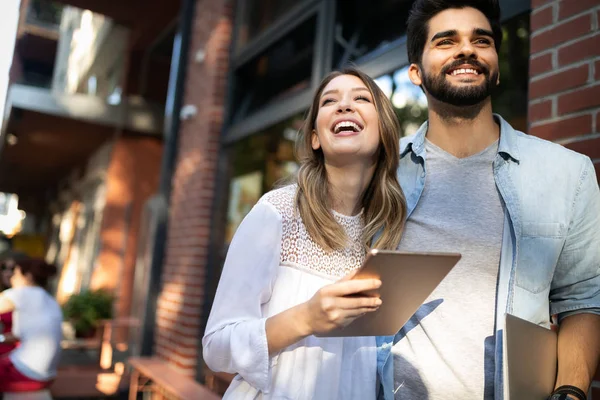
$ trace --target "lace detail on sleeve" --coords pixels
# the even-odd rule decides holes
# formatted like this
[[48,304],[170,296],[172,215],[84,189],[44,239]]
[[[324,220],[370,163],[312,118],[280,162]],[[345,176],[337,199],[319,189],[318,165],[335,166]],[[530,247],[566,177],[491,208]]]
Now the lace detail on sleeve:
[[346,216],[333,211],[334,218],[341,224],[349,239],[349,243],[346,248],[333,251],[326,251],[314,242],[308,233],[300,217],[295,204],[297,185],[290,185],[272,191],[264,195],[261,200],[269,203],[279,212],[282,218],[282,234],[281,263],[293,263],[314,271],[334,277],[341,277],[361,266],[365,256],[364,250],[361,243],[361,238],[363,227],[363,218],[362,213],[355,216]]

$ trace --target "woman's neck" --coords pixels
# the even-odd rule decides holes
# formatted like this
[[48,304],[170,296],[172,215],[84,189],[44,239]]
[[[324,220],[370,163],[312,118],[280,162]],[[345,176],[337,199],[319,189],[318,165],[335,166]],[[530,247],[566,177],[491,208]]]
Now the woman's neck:
[[359,213],[362,207],[361,201],[362,197],[372,178],[375,170],[375,162],[368,165],[364,164],[334,165],[326,163],[326,169],[330,187],[330,193],[332,197],[332,205],[334,210],[342,215],[353,216]]

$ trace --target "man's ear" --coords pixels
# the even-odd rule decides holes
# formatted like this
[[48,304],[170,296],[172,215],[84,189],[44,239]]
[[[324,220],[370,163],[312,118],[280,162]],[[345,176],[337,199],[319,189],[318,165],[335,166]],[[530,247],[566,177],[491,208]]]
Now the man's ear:
[[408,72],[409,78],[413,84],[417,86],[421,86],[422,84],[422,79],[421,75],[422,73],[420,68],[417,64],[413,63],[409,66]]
[[312,148],[313,150],[317,150],[321,147],[319,139],[317,134],[315,130],[313,129],[311,136],[311,142]]

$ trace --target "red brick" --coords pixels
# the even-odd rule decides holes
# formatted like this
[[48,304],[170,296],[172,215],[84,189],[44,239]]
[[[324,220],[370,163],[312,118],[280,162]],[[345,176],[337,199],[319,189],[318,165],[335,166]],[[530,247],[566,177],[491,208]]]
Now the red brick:
[[531,31],[533,32],[540,29],[553,23],[553,7],[549,6],[539,11],[536,10],[531,16]]
[[532,10],[533,9],[535,9],[549,3],[553,2],[555,0],[532,0],[531,3]]
[[594,79],[597,81],[600,81],[600,60],[595,62],[595,75]]
[[531,42],[531,54],[533,54],[549,49],[558,44],[563,43],[581,36],[591,31],[592,18],[591,14],[586,14],[573,20],[566,22],[560,24],[547,31],[532,37]]
[[558,99],[557,111],[559,115],[562,115],[599,106],[600,106],[600,84],[595,86],[575,91],[567,94],[561,95]]
[[559,11],[558,16],[559,20],[561,20],[582,12],[589,10],[598,6],[598,0],[575,0],[577,1],[569,0],[561,0],[559,3]]
[[569,89],[584,85],[588,81],[589,71],[588,64],[575,67],[530,83],[529,92],[530,99],[534,99],[540,97],[556,93]]
[[529,72],[532,77],[551,70],[552,68],[552,53],[547,53],[542,55],[535,57],[530,58]]
[[[595,172],[598,183],[600,184],[600,162],[596,162],[598,163],[594,163]],[[593,398],[596,399],[600,399],[600,391],[599,389],[597,393]],[[596,381],[599,385],[600,383],[600,379],[596,377]],[[597,374],[598,376],[598,371]]]
[[[596,116],[596,125],[595,123],[596,129],[596,133],[600,133],[600,112],[598,112]],[[598,380],[600,380],[600,365],[597,373]]]
[[592,118],[591,114],[568,118],[557,121],[548,123],[530,128],[530,134],[545,139],[554,141],[560,139],[588,134],[591,133],[592,125]]
[[529,106],[528,116],[529,122],[535,122],[541,120],[550,118],[552,115],[552,100],[547,100],[540,103],[534,104]]
[[571,143],[564,146],[579,153],[586,155],[592,159],[600,158],[600,137],[595,138],[583,140]]
[[561,67],[565,65],[586,59],[593,58],[600,55],[600,33],[593,36],[559,48],[558,53],[558,63]]

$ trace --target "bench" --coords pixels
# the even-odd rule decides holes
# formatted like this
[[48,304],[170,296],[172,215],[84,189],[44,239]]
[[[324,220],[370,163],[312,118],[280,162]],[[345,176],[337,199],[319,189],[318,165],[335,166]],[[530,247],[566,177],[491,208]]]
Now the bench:
[[129,400],[136,400],[138,392],[152,392],[164,398],[182,400],[219,400],[219,396],[194,380],[181,374],[162,360],[154,357],[132,357],[127,361],[132,368],[129,395]]

